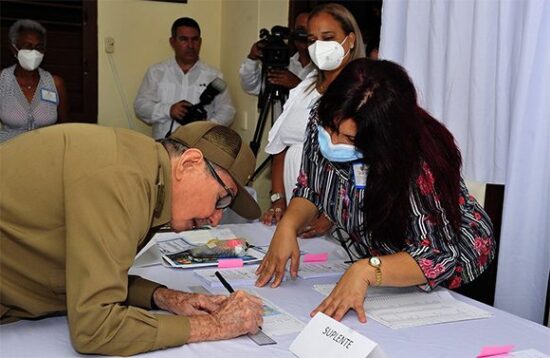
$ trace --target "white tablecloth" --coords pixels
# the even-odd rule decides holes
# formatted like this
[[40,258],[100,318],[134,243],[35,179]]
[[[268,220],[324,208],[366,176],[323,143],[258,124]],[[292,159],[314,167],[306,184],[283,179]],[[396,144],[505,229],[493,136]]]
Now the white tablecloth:
[[[378,343],[388,357],[476,357],[483,346],[514,344],[517,350],[533,348],[550,355],[550,329],[543,326],[453,293],[453,297],[491,312],[495,315],[488,319],[484,319],[395,330],[391,329],[371,320],[364,324],[359,323],[354,312],[349,312],[342,322]],[[56,317],[34,321],[22,321],[11,324],[0,326],[0,357],[54,357],[77,356],[70,343],[66,317]],[[246,337],[241,337],[227,341],[196,343],[174,348],[143,354],[147,356],[165,357],[294,357],[287,349],[297,334],[273,337],[279,344],[260,347]],[[323,296],[312,288],[315,283],[335,283],[335,279],[326,278],[311,280],[290,280],[283,282],[282,286],[276,289],[267,288],[255,289],[263,296],[305,323],[309,322],[309,314],[322,300]],[[130,272],[164,284],[172,288],[186,290],[191,286],[201,285],[192,271],[166,268],[161,266],[152,266],[144,268],[133,268]],[[267,245],[274,229],[257,224],[226,225],[236,234],[243,236],[255,245]],[[341,258],[337,245],[324,239],[300,239],[301,249],[310,252],[328,252],[332,258]],[[225,294],[224,289],[209,289],[214,292]]]

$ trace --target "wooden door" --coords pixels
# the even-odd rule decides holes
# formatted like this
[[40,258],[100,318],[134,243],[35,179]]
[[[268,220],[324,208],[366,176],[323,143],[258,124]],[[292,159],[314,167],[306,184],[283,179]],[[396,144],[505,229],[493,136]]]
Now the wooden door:
[[9,49],[8,33],[9,27],[18,19],[31,19],[39,22],[47,29],[47,37],[46,52],[42,67],[52,73],[61,76],[64,80],[67,88],[70,113],[69,122],[80,122],[97,123],[98,104],[97,77],[97,0],[67,0],[63,1],[45,0],[1,0],[0,5],[0,18],[1,46],[0,67],[4,68],[13,65],[16,60]]

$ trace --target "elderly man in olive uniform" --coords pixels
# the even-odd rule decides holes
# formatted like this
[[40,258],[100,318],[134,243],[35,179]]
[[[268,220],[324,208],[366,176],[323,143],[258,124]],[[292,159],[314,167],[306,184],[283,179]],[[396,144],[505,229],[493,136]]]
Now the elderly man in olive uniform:
[[[240,292],[225,297],[187,293],[170,289],[139,277],[127,276],[136,252],[148,241],[154,228],[169,222],[174,231],[182,231],[204,222],[217,225],[222,215],[222,209],[228,206],[245,218],[256,218],[261,214],[257,204],[242,186],[254,169],[256,159],[234,130],[208,122],[196,122],[179,129],[161,143],[133,131],[80,124],[59,125],[33,131],[0,145],[0,319],[2,323],[61,314],[67,314],[72,344],[78,352],[118,355],[129,355],[199,341],[225,339],[257,331],[262,322],[262,304],[259,298]],[[162,309],[174,314],[155,314],[150,309]]]

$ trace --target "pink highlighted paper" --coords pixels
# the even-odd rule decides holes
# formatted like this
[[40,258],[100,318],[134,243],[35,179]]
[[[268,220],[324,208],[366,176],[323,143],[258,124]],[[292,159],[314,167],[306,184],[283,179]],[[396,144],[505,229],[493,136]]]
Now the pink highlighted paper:
[[324,253],[310,254],[305,254],[303,258],[303,262],[305,263],[310,262],[310,263],[315,262],[326,262],[328,259],[328,253],[326,252],[322,252]]
[[508,353],[512,351],[514,349],[514,345],[507,345],[503,346],[487,346],[483,347],[480,353],[478,354],[476,358],[498,358],[509,357]]
[[218,262],[218,268],[232,268],[243,267],[243,260],[241,259],[219,259]]

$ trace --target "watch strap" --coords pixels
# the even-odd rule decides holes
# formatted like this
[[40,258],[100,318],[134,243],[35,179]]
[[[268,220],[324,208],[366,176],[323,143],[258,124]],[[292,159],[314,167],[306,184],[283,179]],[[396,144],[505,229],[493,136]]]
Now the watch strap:
[[277,192],[272,192],[270,196],[270,199],[272,203],[273,203],[279,200],[284,198],[285,197],[284,194]]
[[375,272],[375,279],[374,286],[381,286],[382,282],[382,278],[381,263],[380,259],[377,257],[375,257],[379,263],[376,265],[371,262],[372,257],[371,259],[370,257],[368,260],[369,265],[374,268]]

